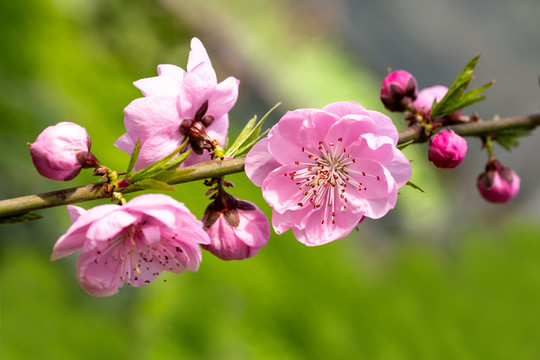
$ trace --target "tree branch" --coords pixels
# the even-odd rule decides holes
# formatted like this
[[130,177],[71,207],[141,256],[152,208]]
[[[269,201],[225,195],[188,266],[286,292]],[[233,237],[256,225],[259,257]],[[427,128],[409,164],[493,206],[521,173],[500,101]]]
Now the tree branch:
[[[108,184],[104,183],[96,183],[83,186],[39,194],[20,197],[0,201],[0,218],[27,213],[31,211],[105,198],[111,196],[107,190]],[[176,175],[167,177],[166,181],[171,185],[227,175],[244,171],[244,157],[230,160],[215,160],[197,164],[179,170]],[[527,116],[523,116],[506,118],[495,121],[485,121],[481,120],[463,124],[443,127],[441,129],[451,129],[461,136],[479,136],[515,128],[540,126],[540,113]],[[427,141],[421,127],[413,126],[399,133],[399,144],[410,142],[420,143]],[[123,193],[127,193],[144,190],[133,185],[119,191]]]

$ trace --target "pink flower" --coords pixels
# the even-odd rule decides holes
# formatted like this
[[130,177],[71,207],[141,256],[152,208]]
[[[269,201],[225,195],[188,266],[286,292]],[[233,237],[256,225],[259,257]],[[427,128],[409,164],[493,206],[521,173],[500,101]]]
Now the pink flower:
[[[217,141],[224,146],[228,127],[228,113],[237,100],[239,81],[231,76],[218,84],[216,75],[204,46],[198,38],[193,38],[186,71],[174,65],[158,65],[158,77],[147,78],[136,81],[134,85],[139,88],[145,97],[134,100],[124,109],[125,115],[124,122],[127,132],[114,143],[118,148],[131,154],[139,138],[141,142],[141,148],[135,170],[145,167],[173,152],[182,142],[193,124],[204,127],[209,138]],[[194,142],[194,151],[183,165],[184,166],[211,159],[208,153],[204,153],[198,142]]]
[[485,171],[477,178],[477,188],[484,199],[493,203],[504,203],[509,201],[515,197],[519,191],[520,187],[520,179],[516,173],[512,169],[504,167],[498,160],[494,159],[487,163]]
[[459,165],[465,157],[467,150],[467,144],[466,140],[452,131],[448,130],[444,130],[432,137],[430,143],[428,157],[430,161],[440,168],[453,168]]
[[414,101],[417,95],[417,83],[415,78],[408,72],[403,70],[399,70],[391,73],[384,79],[381,85],[380,97],[386,109],[393,111],[397,111],[402,112],[406,110],[413,100]]
[[364,216],[376,219],[382,217],[396,205],[398,188],[406,184],[411,174],[410,161],[396,148],[398,133],[390,118],[378,112],[367,110],[355,102],[337,102],[320,109],[302,109],[286,113],[270,131],[268,137],[255,145],[246,158],[245,166],[247,175],[255,185],[261,186],[264,199],[273,209],[272,224],[276,233],[280,234],[291,228],[296,239],[309,246],[321,245],[346,236]]
[[209,240],[202,227],[202,223],[196,219],[185,206],[168,196],[160,194],[147,194],[136,197],[123,206],[113,205],[101,205],[86,211],[80,207],[68,206],[68,210],[73,223],[66,233],[60,237],[54,247],[51,259],[56,260],[83,248],[77,264],[77,275],[81,286],[93,296],[108,296],[116,293],[126,283],[135,287],[149,284],[164,271],[180,273],[186,268],[193,272],[197,271],[201,260],[201,251],[198,244],[208,244]]
[[208,206],[203,217],[204,228],[210,238],[210,244],[201,246],[206,250],[223,260],[240,260],[252,257],[256,255],[262,247],[266,245],[270,236],[270,226],[265,214],[252,203],[247,201],[243,201],[235,198],[226,192],[222,191],[215,201]]
[[39,173],[43,176],[55,180],[61,180],[66,181],[75,178],[79,173],[82,168],[92,167],[97,164],[97,159],[90,153],[91,141],[89,135],[84,128],[74,123],[68,122],[61,122],[53,126],[50,126],[43,130],[34,143],[30,147],[30,152],[34,164]]
[[435,86],[423,89],[419,91],[415,101],[412,103],[412,107],[417,111],[421,111],[425,114],[429,114],[433,105],[434,101],[441,101],[448,91],[447,87],[440,85]]

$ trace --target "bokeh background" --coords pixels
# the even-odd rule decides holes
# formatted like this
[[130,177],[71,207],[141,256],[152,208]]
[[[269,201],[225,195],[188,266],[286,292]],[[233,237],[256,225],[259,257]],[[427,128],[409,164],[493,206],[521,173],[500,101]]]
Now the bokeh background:
[[[496,147],[496,155],[520,174],[523,188],[517,198],[502,207],[485,203],[476,192],[475,181],[486,160],[479,139],[469,139],[469,155],[457,170],[438,170],[426,163],[426,145],[412,146],[405,150],[414,167],[413,180],[427,192],[403,189],[396,209],[379,221],[366,221],[347,238],[318,248],[305,247],[288,234],[272,237],[268,245],[254,258],[239,262],[223,262],[205,252],[199,273],[169,274],[142,289],[123,288],[117,296],[93,299],[80,288],[75,277],[76,256],[50,263],[51,247],[70,224],[65,207],[41,211],[42,221],[0,227],[1,331],[1,359],[479,359],[540,359],[540,178],[538,130],[511,153]],[[0,2],[0,198],[9,198],[95,182],[87,172],[67,184],[41,178],[32,166],[26,142],[33,141],[43,128],[61,121],[73,121],[85,126],[92,138],[94,155],[112,168],[124,169],[129,157],[111,144],[123,133],[123,107],[142,94],[130,84],[139,78],[155,76],[157,64],[170,63],[185,67],[191,37],[198,36],[206,46],[221,81],[230,75],[241,79],[239,102],[230,114],[232,137],[253,114],[262,115],[278,101],[284,102],[268,121],[270,126],[287,110],[305,107],[321,107],[333,101],[352,100],[385,113],[378,101],[379,85],[388,68],[410,70],[423,88],[441,83],[448,86],[470,58],[482,51],[475,85],[496,79],[484,102],[471,107],[483,117],[520,115],[539,112],[540,32],[540,3],[535,0],[439,0],[435,1],[253,0],[157,1],[127,0],[25,0]],[[203,196],[205,189],[200,182],[180,186],[174,195],[200,217],[207,203]],[[258,189],[241,174],[229,177],[237,185],[232,194],[255,202],[269,214]],[[400,118],[391,114],[399,128],[403,125]],[[86,208],[105,202],[83,203]]]

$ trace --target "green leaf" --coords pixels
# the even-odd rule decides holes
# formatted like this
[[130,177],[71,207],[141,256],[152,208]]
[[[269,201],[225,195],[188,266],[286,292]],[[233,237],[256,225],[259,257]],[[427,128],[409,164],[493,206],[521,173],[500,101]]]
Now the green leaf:
[[135,186],[140,187],[144,189],[162,191],[176,191],[176,188],[170,185],[165,182],[153,179],[148,178],[139,181],[133,184]]
[[19,223],[32,221],[41,219],[44,216],[34,213],[26,212],[28,213],[19,214],[0,218],[0,225],[14,224]]
[[506,150],[511,151],[513,147],[517,147],[519,144],[519,138],[530,135],[532,130],[534,129],[534,126],[529,126],[525,127],[515,128],[499,131],[494,139],[497,143],[506,149]]
[[256,120],[256,116],[249,121],[233,144],[225,153],[225,157],[241,157],[246,155],[254,144],[262,138],[266,134],[268,130],[261,135],[260,132],[265,121],[272,111],[276,109],[281,103],[277,103],[274,107],[269,110],[258,123],[255,124]]
[[154,178],[155,179],[160,181],[169,183],[185,176],[196,171],[193,169],[178,169],[176,170],[170,170],[164,171],[156,175]]
[[480,54],[472,59],[464,68],[450,87],[447,93],[440,102],[434,102],[431,111],[431,118],[434,119],[443,117],[450,114],[455,111],[471,105],[484,99],[485,97],[480,94],[492,85],[493,81],[490,82],[478,88],[465,92],[466,89],[474,78],[474,71]]
[[406,148],[408,146],[414,143],[414,140],[410,140],[410,141],[400,144],[399,144],[396,146],[398,150],[402,150]]
[[[155,162],[147,167],[136,172],[129,177],[132,183],[135,183],[143,179],[153,177],[163,171],[169,170],[173,165],[179,166],[183,160],[184,161],[187,156],[178,156],[182,159],[177,165],[175,160],[171,161],[186,145],[189,140],[187,136],[186,138],[182,143],[182,144],[170,154],[162,159]],[[185,152],[188,153],[189,151]]]
[[411,187],[424,193],[426,192],[422,189],[422,188],[415,184],[410,181],[409,180],[406,184],[406,185]]
[[225,154],[225,156],[230,156],[230,153],[234,153],[238,148],[248,137],[256,124],[257,117],[256,115],[251,119],[250,119],[239,135],[233,143],[227,150]]
[[128,167],[126,171],[127,176],[129,176],[133,170],[134,167],[137,161],[140,149],[140,139],[138,139],[129,162]]

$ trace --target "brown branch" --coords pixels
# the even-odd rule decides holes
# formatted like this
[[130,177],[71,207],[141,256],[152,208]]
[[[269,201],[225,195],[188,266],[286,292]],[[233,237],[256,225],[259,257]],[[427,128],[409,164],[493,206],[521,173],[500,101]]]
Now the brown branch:
[[[105,183],[98,183],[40,194],[19,197],[0,201],[0,218],[21,214],[36,210],[105,198],[110,196]],[[180,170],[174,175],[165,179],[170,185],[227,175],[244,171],[244,157],[230,160],[217,160],[200,163]],[[440,129],[452,129],[458,134],[464,136],[479,136],[514,128],[540,126],[540,113],[531,115],[507,118],[494,121],[476,121],[458,125],[448,126]],[[413,126],[399,133],[399,145],[411,141],[418,143],[428,140],[419,126]],[[134,185],[121,190],[122,193],[127,193],[144,190]]]

